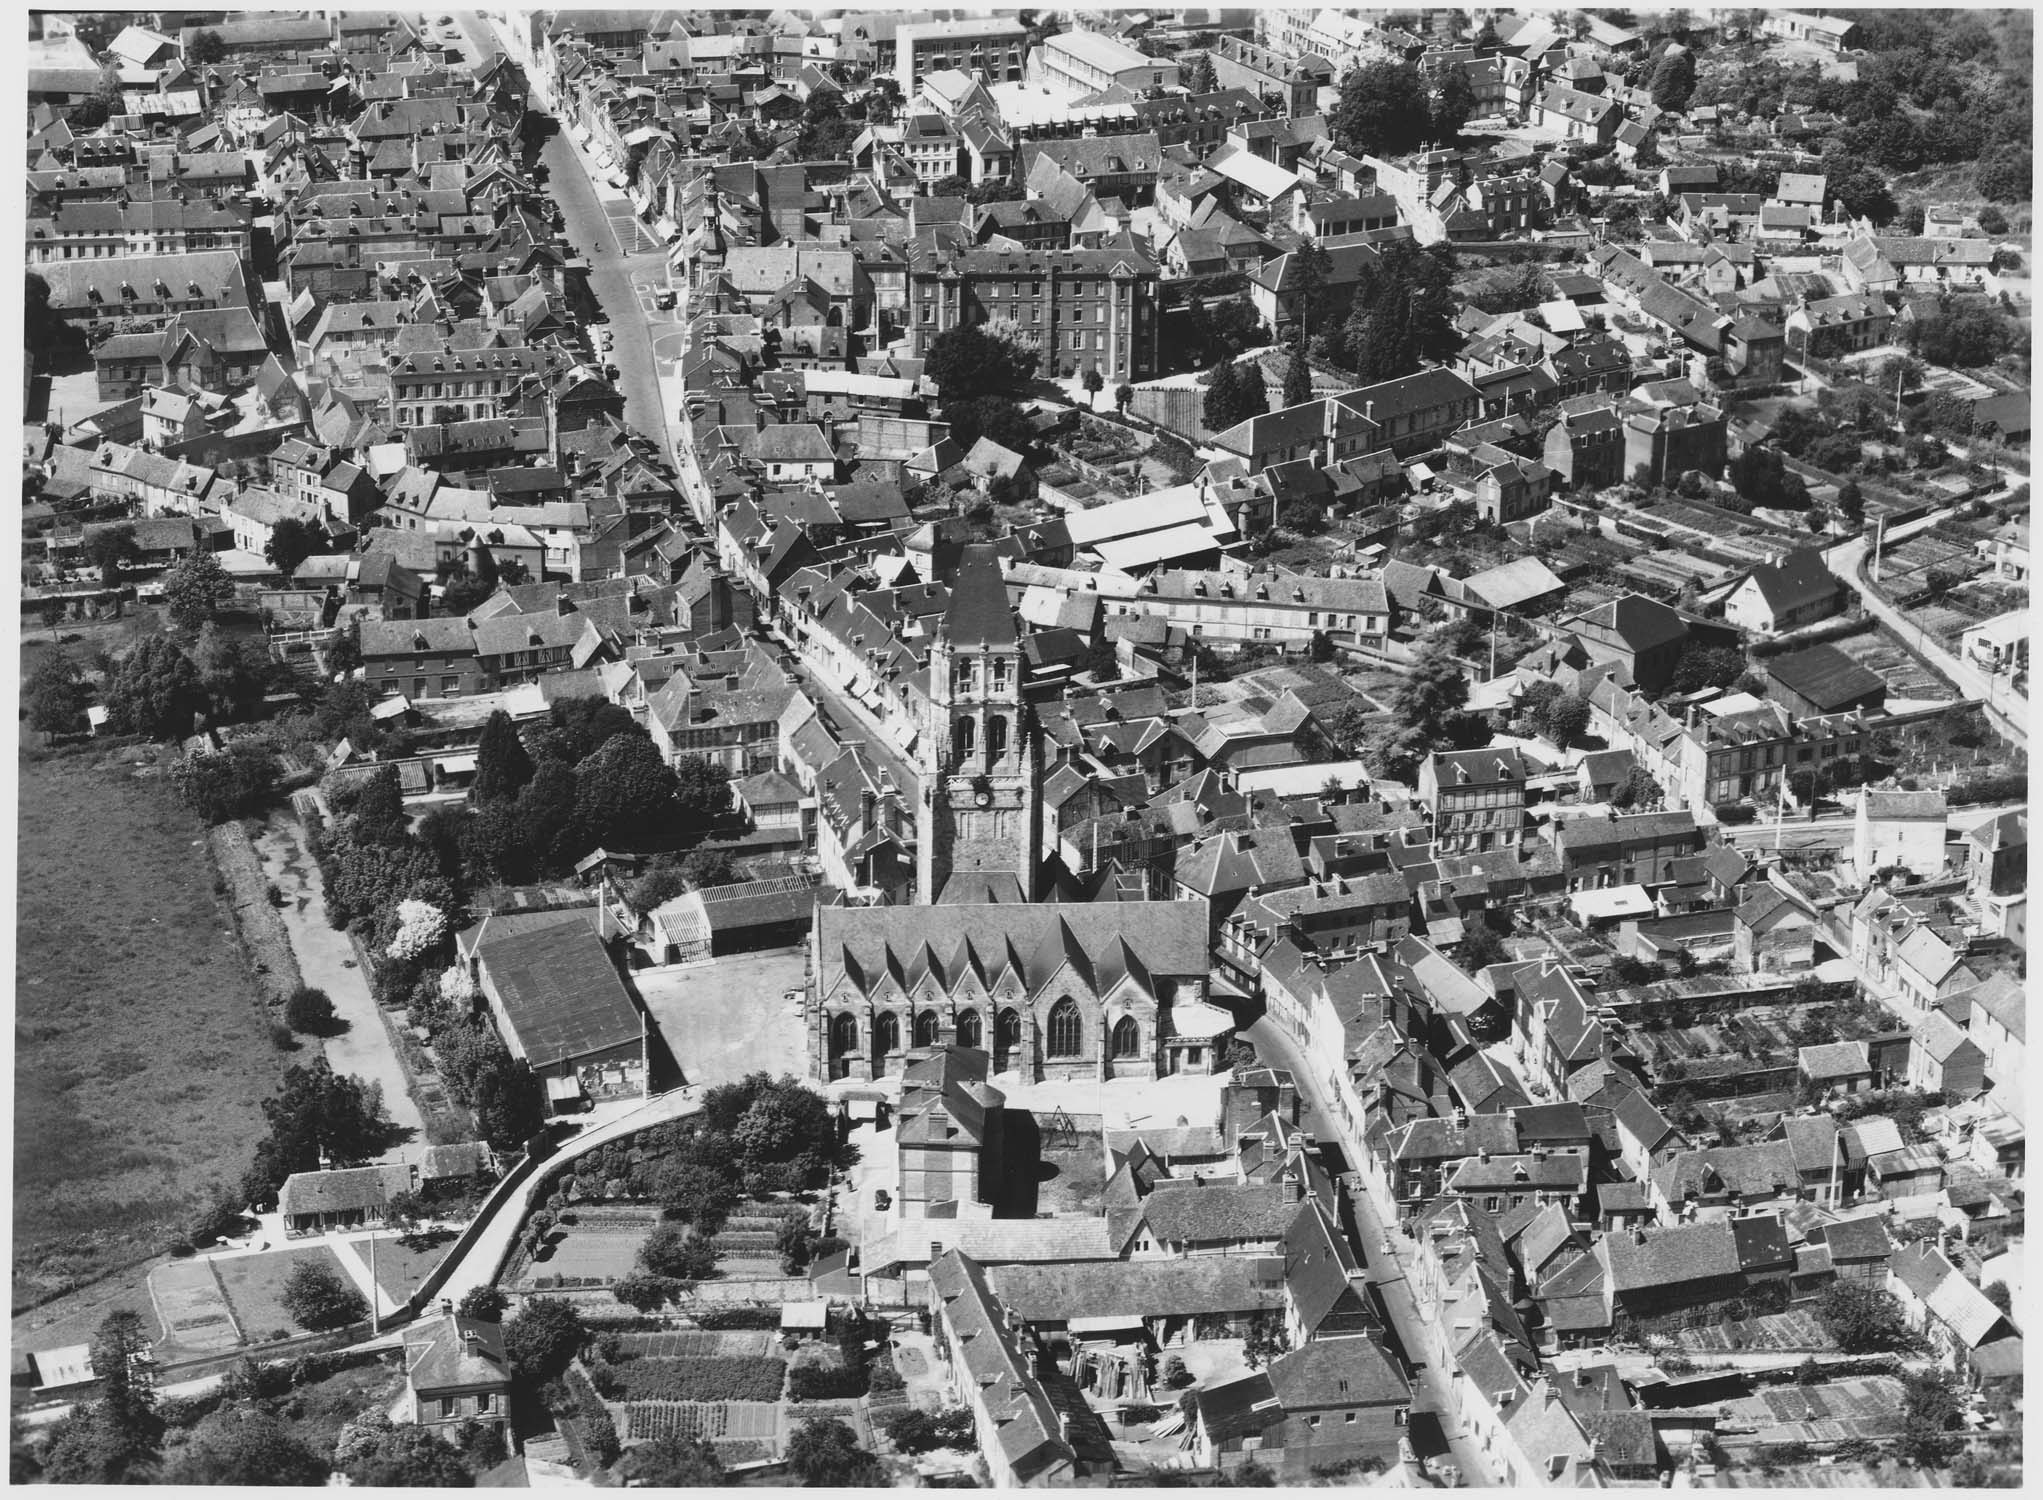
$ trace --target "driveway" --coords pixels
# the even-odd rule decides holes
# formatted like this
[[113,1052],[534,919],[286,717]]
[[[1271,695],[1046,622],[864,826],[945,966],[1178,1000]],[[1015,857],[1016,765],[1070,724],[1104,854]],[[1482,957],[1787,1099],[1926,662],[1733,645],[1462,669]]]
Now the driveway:
[[412,1130],[414,1140],[424,1140],[424,1120],[409,1092],[406,1076],[348,936],[327,924],[320,871],[304,845],[301,825],[284,814],[273,814],[263,834],[253,842],[266,876],[284,896],[281,915],[305,984],[326,992],[348,1029],[323,1043],[325,1055],[335,1074],[351,1074],[380,1087],[386,1112],[395,1125]]

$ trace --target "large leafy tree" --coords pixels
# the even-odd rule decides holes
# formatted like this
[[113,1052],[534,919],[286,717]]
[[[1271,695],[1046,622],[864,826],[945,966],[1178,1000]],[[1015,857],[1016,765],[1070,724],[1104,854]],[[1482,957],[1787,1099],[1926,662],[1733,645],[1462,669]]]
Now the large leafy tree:
[[505,1351],[515,1371],[525,1379],[544,1381],[561,1373],[588,1337],[576,1307],[562,1299],[541,1297],[528,1299],[504,1328]]
[[23,686],[23,704],[31,728],[46,735],[69,733],[79,728],[92,695],[75,661],[62,651],[53,650],[43,653]]
[[836,1418],[807,1419],[796,1428],[789,1440],[785,1460],[789,1471],[798,1478],[803,1488],[887,1487],[888,1482],[884,1468],[874,1456],[858,1447],[856,1434],[847,1424]]
[[408,1425],[389,1427],[355,1446],[342,1468],[354,1485],[394,1489],[470,1486],[473,1481],[460,1453],[427,1428]]
[[285,517],[274,524],[270,537],[264,546],[264,555],[287,580],[303,562],[326,548],[326,537],[317,527],[297,517]]
[[195,717],[207,707],[207,697],[196,667],[184,650],[168,637],[154,636],[144,639],[121,661],[106,689],[109,726],[117,733],[139,734],[154,739],[179,738],[190,733]]
[[286,1280],[281,1300],[293,1319],[309,1331],[323,1331],[344,1327],[367,1316],[368,1308],[363,1295],[329,1264],[307,1260],[295,1265]]
[[1653,71],[1649,87],[1653,103],[1660,109],[1679,112],[1686,108],[1696,88],[1696,66],[1694,53],[1679,44],[1668,44]]
[[1376,61],[1351,70],[1343,80],[1338,103],[1329,122],[1334,139],[1343,149],[1358,155],[1393,156],[1409,153],[1421,147],[1431,124],[1426,86],[1415,68],[1402,62]]
[[88,560],[99,569],[103,586],[113,587],[121,581],[125,567],[139,559],[141,552],[134,526],[128,523],[120,523],[95,532],[86,541],[85,550]]
[[471,800],[477,804],[515,798],[532,778],[534,766],[507,712],[496,710],[486,721],[479,739],[476,775],[470,790]]
[[164,577],[163,586],[166,612],[173,626],[180,630],[195,632],[217,616],[221,596],[229,582],[217,555],[196,549],[181,556]]
[[582,851],[609,844],[628,848],[657,847],[670,837],[676,818],[676,776],[643,730],[612,737],[577,767],[573,836]]
[[726,1474],[713,1446],[701,1437],[665,1436],[635,1446],[626,1453],[619,1471],[627,1484],[642,1487],[720,1487],[727,1483]]
[[1478,105],[1477,97],[1464,69],[1458,65],[1448,66],[1431,101],[1429,119],[1431,138],[1436,145],[1450,145],[1456,141],[1464,124],[1474,115]]
[[318,1169],[323,1155],[340,1164],[371,1160],[388,1146],[392,1130],[377,1093],[356,1076],[335,1074],[324,1057],[286,1070],[276,1095],[261,1104],[269,1135],[258,1144],[246,1184],[250,1202],[269,1202],[290,1173]]
[[940,399],[946,404],[982,396],[1026,390],[1035,369],[1035,352],[1019,340],[992,334],[980,325],[963,324],[939,334],[928,346],[923,373],[937,384]]
[[997,393],[985,393],[944,403],[941,416],[949,423],[951,438],[967,450],[983,436],[1017,453],[1026,453],[1036,442],[1036,433],[1023,409],[1015,401]]

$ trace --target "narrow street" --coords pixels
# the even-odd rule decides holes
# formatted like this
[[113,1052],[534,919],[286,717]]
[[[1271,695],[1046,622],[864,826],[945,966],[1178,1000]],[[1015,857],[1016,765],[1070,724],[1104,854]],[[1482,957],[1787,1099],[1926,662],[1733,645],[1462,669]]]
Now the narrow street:
[[[1457,1419],[1451,1391],[1451,1372],[1440,1368],[1404,1272],[1413,1248],[1395,1225],[1396,1215],[1377,1204],[1366,1188],[1349,1194],[1363,1243],[1358,1247],[1372,1283],[1378,1289],[1393,1329],[1413,1370],[1413,1411],[1433,1414],[1447,1441],[1453,1462],[1460,1466],[1465,1483],[1493,1485],[1499,1482],[1485,1454],[1469,1438]],[[1334,1138],[1352,1169],[1360,1163],[1359,1147],[1338,1134],[1337,1117],[1323,1101],[1317,1076],[1290,1038],[1272,1021],[1264,1017],[1242,1033],[1256,1048],[1259,1059],[1291,1070],[1312,1109],[1315,1127],[1322,1139]],[[1397,1254],[1387,1258],[1381,1249],[1387,1235]]]
[[290,814],[273,814],[268,826],[254,843],[266,876],[285,898],[280,913],[305,984],[326,992],[347,1030],[320,1043],[335,1074],[356,1076],[381,1088],[386,1113],[397,1126],[411,1130],[413,1143],[424,1143],[424,1118],[409,1093],[406,1075],[348,936],[333,929],[327,921],[321,873],[304,844],[303,829]]
[[608,358],[619,367],[618,389],[625,395],[624,421],[670,448],[672,443],[654,361],[652,334],[633,287],[633,276],[666,275],[666,255],[661,247],[629,253],[620,245],[619,234],[637,230],[630,203],[619,194],[601,197],[563,122],[542,146],[540,159],[546,170],[545,190],[561,207],[567,240],[588,262],[590,291],[610,321],[606,325],[614,340]]

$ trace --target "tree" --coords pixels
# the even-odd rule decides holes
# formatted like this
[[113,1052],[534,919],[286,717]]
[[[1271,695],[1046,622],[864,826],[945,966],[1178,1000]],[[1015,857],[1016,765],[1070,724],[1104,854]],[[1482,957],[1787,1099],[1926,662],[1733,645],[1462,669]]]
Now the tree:
[[208,28],[197,32],[186,50],[188,63],[199,66],[213,65],[227,61],[229,53],[225,43],[218,31]]
[[469,1487],[474,1481],[460,1453],[428,1428],[404,1425],[390,1427],[353,1451],[343,1470],[354,1485],[409,1489],[432,1487]]
[[1677,44],[1670,44],[1663,53],[1653,72],[1650,87],[1651,98],[1658,109],[1679,113],[1686,108],[1696,88],[1696,65],[1693,52]]
[[888,1487],[885,1469],[872,1454],[858,1448],[856,1435],[848,1425],[836,1418],[809,1419],[798,1425],[788,1441],[785,1464],[805,1488]]
[[1990,236],[2000,236],[2008,233],[2010,225],[2006,215],[1998,206],[1990,203],[1975,216],[1982,232]]
[[723,1227],[725,1219],[738,1200],[738,1194],[726,1173],[717,1166],[700,1161],[672,1161],[662,1167],[656,1180],[656,1189],[666,1215],[671,1219],[688,1223],[704,1234],[713,1234]]
[[1907,1324],[1898,1300],[1884,1289],[1853,1282],[1837,1282],[1825,1291],[1817,1306],[1817,1316],[1845,1354],[1905,1351],[1914,1347],[1917,1340]]
[[697,754],[685,754],[677,758],[674,768],[673,804],[676,827],[684,836],[700,837],[730,812],[732,805],[728,774],[721,765]]
[[1911,1463],[1926,1469],[1947,1464],[1959,1446],[1950,1433],[1962,1411],[1960,1396],[1949,1375],[1940,1369],[1904,1373],[1902,1382],[1904,1395],[1902,1433],[1899,1450]]
[[1036,353],[1019,340],[991,335],[982,325],[962,324],[938,335],[928,346],[924,366],[924,376],[935,382],[943,405],[983,396],[1026,390],[1036,370]]
[[226,635],[214,620],[203,625],[189,653],[206,695],[208,722],[218,723],[244,718],[258,708],[276,673],[265,646],[259,640],[236,640]]
[[1727,687],[1745,671],[1745,660],[1741,653],[1731,647],[1709,647],[1692,643],[1684,647],[1675,667],[1670,686],[1673,692],[1685,694],[1712,688]]
[[1312,373],[1308,360],[1306,324],[1301,319],[1290,354],[1281,396],[1282,406],[1288,408],[1304,404],[1312,399]]
[[500,1151],[520,1148],[541,1132],[545,1119],[545,1104],[541,1085],[529,1066],[505,1053],[477,1074],[472,1090],[471,1103],[483,1138]]
[[302,1034],[323,1036],[329,1034],[335,1025],[337,1013],[332,1001],[323,989],[299,985],[287,998],[283,1010],[285,1022],[293,1030]]
[[1340,97],[1329,123],[1336,144],[1356,155],[1396,156],[1414,151],[1421,145],[1430,126],[1429,102],[1424,84],[1416,69],[1407,64],[1379,60],[1351,70],[1341,84]]
[[632,731],[638,727],[629,711],[603,697],[591,696],[559,700],[551,706],[548,725],[551,735],[546,740],[542,758],[549,754],[573,765],[585,760],[613,736]]
[[618,1472],[629,1486],[660,1488],[667,1487],[721,1487],[727,1483],[727,1477],[713,1445],[702,1437],[667,1435],[635,1446],[626,1453]]
[[264,547],[264,555],[286,579],[291,578],[303,561],[323,550],[326,543],[326,537],[312,524],[296,517],[284,517],[273,525],[271,535]]
[[1476,112],[1478,101],[1464,68],[1455,65],[1448,68],[1432,101],[1430,112],[1430,137],[1436,146],[1452,145],[1459,137],[1462,127]]
[[470,1289],[460,1301],[457,1311],[461,1317],[490,1322],[499,1322],[508,1306],[508,1297],[495,1285],[482,1285]]
[[1982,1293],[1986,1300],[1999,1310],[2005,1316],[2012,1316],[2012,1291],[2005,1281],[1996,1280],[1983,1286]]
[[1279,1479],[1275,1472],[1256,1460],[1252,1459],[1241,1464],[1227,1475],[1233,1486],[1240,1487],[1273,1488],[1279,1486]]
[[944,402],[942,418],[950,424],[950,436],[962,447],[968,449],[984,436],[1016,453],[1025,453],[1035,445],[1036,433],[1025,412],[1015,401],[1003,395],[988,394],[970,398]]
[[86,541],[84,550],[89,561],[99,569],[102,585],[111,589],[119,584],[126,566],[142,557],[134,526],[129,523],[120,523],[95,531]]
[[515,798],[532,779],[535,767],[510,717],[502,710],[495,710],[486,721],[478,741],[476,775],[470,789],[470,800],[475,804]]
[[732,883],[739,878],[739,873],[729,853],[721,849],[697,849],[684,856],[680,865],[680,873],[691,888],[704,889]]
[[972,1411],[963,1407],[948,1407],[933,1413],[913,1409],[898,1413],[886,1422],[887,1437],[897,1452],[920,1455],[942,1447],[969,1452],[978,1445]]
[[394,914],[396,929],[386,949],[388,956],[402,962],[418,960],[430,954],[445,938],[447,931],[446,917],[439,908],[424,900],[406,899],[397,904]]
[[1235,365],[1231,359],[1222,359],[1211,371],[1202,404],[1202,421],[1207,428],[1217,433],[1234,426],[1238,420],[1239,382]]
[[812,1257],[812,1238],[806,1218],[790,1216],[782,1220],[776,1232],[776,1248],[784,1275],[795,1276],[804,1272]]
[[204,1418],[187,1436],[164,1478],[171,1484],[195,1486],[308,1486],[324,1484],[329,1466],[297,1437],[291,1426],[270,1410],[236,1405],[218,1410]]
[[1856,479],[1847,479],[1838,491],[1839,512],[1849,524],[1856,526],[1862,523],[1864,512],[1864,496]]
[[1544,716],[1546,736],[1558,747],[1563,749],[1588,728],[1591,716],[1588,702],[1575,694],[1562,694],[1548,704]]
[[1090,399],[1088,404],[1096,407],[1096,396],[1104,387],[1105,379],[1096,364],[1087,364],[1082,377],[1082,384]]
[[707,1238],[696,1234],[682,1224],[669,1220],[657,1225],[641,1245],[637,1264],[648,1275],[687,1281],[701,1280],[715,1275],[716,1257],[714,1249]]
[[74,660],[61,650],[51,650],[42,654],[24,684],[22,696],[30,727],[47,736],[70,733],[80,728],[92,694]]
[[[2028,199],[2032,191],[2033,175],[2033,153],[2028,147],[2009,146],[1980,159],[1975,169],[1975,187],[1981,195],[1996,202],[2018,203]],[[1982,214],[1981,225],[1986,228]]]
[[1116,387],[1115,394],[1115,403],[1118,410],[1125,415],[1133,401],[1135,394],[1135,390],[1131,383],[1123,382]]
[[599,846],[656,847],[671,837],[676,815],[676,776],[643,730],[611,736],[577,768],[572,828],[574,845],[582,852]]
[[1202,51],[1194,56],[1181,73],[1181,83],[1193,97],[1219,92],[1216,71],[1210,52]]
[[173,781],[182,800],[210,826],[258,812],[272,801],[281,773],[280,763],[265,742],[244,740],[234,742],[222,751],[201,751],[186,756],[173,770]]
[[166,611],[173,627],[179,630],[194,632],[217,615],[221,594],[229,586],[225,571],[216,554],[195,549],[179,558],[164,577],[163,586]]
[[257,1145],[248,1196],[250,1202],[268,1201],[290,1173],[318,1169],[323,1155],[340,1164],[353,1164],[373,1159],[388,1145],[392,1127],[382,1111],[380,1094],[352,1075],[336,1075],[323,1057],[293,1066],[284,1073],[277,1094],[261,1104],[269,1134]]
[[1612,805],[1621,810],[1636,809],[1643,811],[1657,808],[1664,798],[1664,792],[1658,783],[1643,767],[1634,764],[1628,772],[1625,781],[1618,786],[1612,797]]
[[1248,1369],[1255,1370],[1276,1359],[1290,1349],[1289,1339],[1282,1322],[1270,1317],[1260,1317],[1255,1322],[1244,1340],[1243,1359]]
[[562,1372],[587,1339],[587,1331],[574,1305],[557,1298],[529,1298],[504,1328],[505,1351],[515,1371],[523,1378],[541,1383]]
[[1462,668],[1440,637],[1431,635],[1421,642],[1408,669],[1392,695],[1392,719],[1396,727],[1380,751],[1386,775],[1409,781],[1426,755],[1451,742],[1465,716],[1470,682]]
[[281,1299],[284,1306],[296,1322],[312,1332],[344,1327],[366,1317],[369,1310],[362,1294],[329,1265],[316,1261],[300,1261],[287,1277]]
[[195,666],[183,650],[169,637],[154,636],[144,639],[120,663],[106,689],[109,727],[116,733],[139,734],[152,739],[175,739],[190,734],[194,718],[204,709],[206,698]]
[[1456,964],[1463,970],[1474,973],[1492,964],[1509,961],[1510,955],[1500,936],[1478,912],[1465,922],[1463,936],[1456,948]]

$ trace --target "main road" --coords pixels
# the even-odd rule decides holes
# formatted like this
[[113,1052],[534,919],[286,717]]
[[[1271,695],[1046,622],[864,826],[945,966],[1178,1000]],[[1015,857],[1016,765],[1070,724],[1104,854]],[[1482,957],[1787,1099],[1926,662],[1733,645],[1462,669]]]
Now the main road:
[[[1466,1481],[1494,1485],[1501,1482],[1485,1453],[1470,1438],[1457,1419],[1449,1372],[1439,1366],[1429,1329],[1417,1306],[1404,1270],[1415,1250],[1396,1224],[1396,1213],[1375,1201],[1359,1171],[1350,1179],[1359,1185],[1349,1196],[1362,1238],[1361,1253],[1408,1363],[1415,1366],[1413,1411],[1433,1414]],[[1338,1116],[1322,1098],[1318,1073],[1279,1026],[1265,1016],[1245,1031],[1261,1060],[1289,1069],[1312,1107],[1323,1140],[1333,1130],[1351,1169],[1360,1167],[1359,1146],[1338,1133]],[[1393,1255],[1382,1253],[1386,1242],[1396,1249]]]

